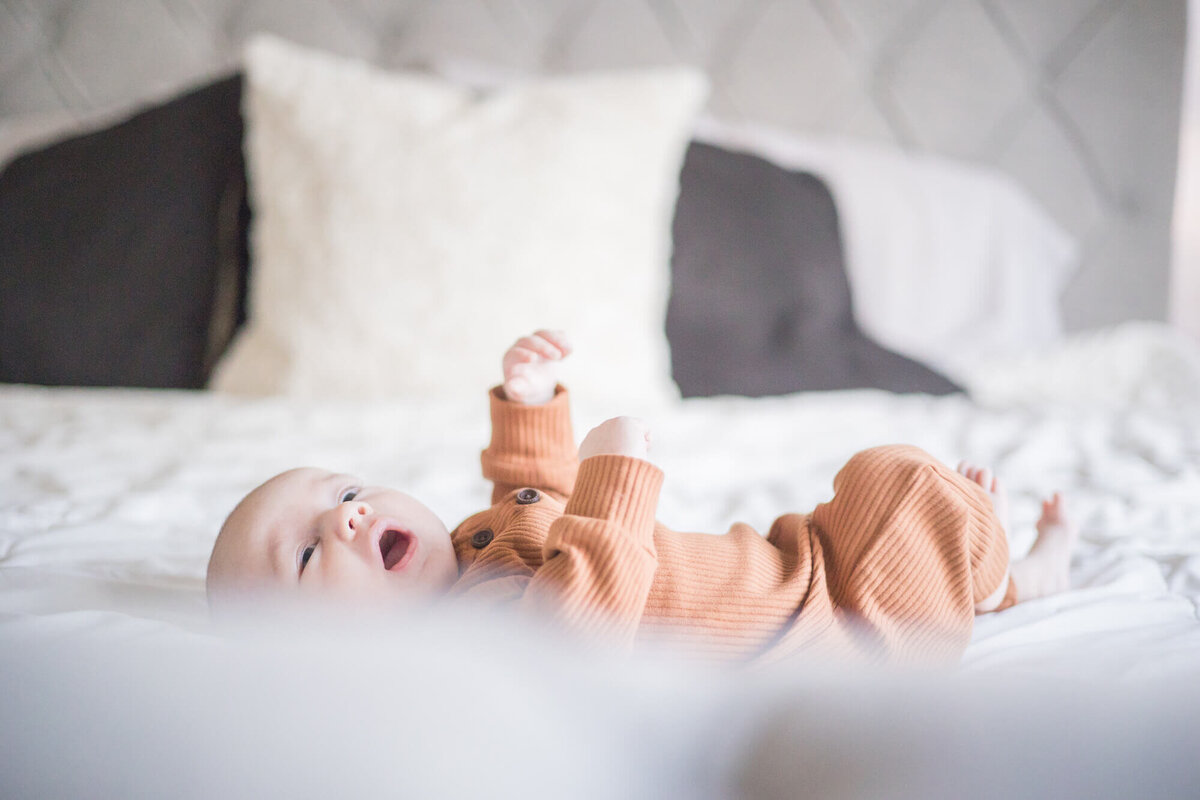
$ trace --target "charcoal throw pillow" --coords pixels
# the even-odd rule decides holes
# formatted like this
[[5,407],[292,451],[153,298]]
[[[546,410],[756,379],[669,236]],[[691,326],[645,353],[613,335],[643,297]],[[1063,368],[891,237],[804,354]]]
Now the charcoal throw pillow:
[[855,323],[834,200],[825,184],[812,174],[784,169],[760,157],[694,141],[686,154],[673,228],[672,290],[666,324],[672,354],[673,376],[684,396],[740,395],[761,396],[803,391],[872,387],[898,392],[942,394],[958,391],[957,385],[922,364],[888,350],[867,338]]
[[242,153],[241,77],[232,75],[147,109],[121,122],[17,157],[0,174],[0,377],[1,381],[55,385],[96,385],[201,388],[236,324],[247,259],[245,236],[247,214]]

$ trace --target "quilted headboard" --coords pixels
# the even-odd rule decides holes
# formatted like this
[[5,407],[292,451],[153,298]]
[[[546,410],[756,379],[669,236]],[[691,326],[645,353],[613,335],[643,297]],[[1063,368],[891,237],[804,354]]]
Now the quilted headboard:
[[20,127],[30,115],[55,115],[77,121],[157,97],[234,67],[246,36],[263,30],[393,67],[456,59],[517,69],[551,71],[686,61],[705,67],[714,84],[710,112],[733,121],[754,120],[804,132],[858,137],[995,165],[1021,182],[1083,245],[1083,266],[1063,298],[1068,328],[1081,328],[1132,318],[1165,318],[1169,243],[1184,48],[1186,0],[1077,0],[1049,3],[1021,0],[756,0],[734,3],[685,0],[377,0],[152,0],[115,4],[101,0],[8,0],[0,6],[0,133]]

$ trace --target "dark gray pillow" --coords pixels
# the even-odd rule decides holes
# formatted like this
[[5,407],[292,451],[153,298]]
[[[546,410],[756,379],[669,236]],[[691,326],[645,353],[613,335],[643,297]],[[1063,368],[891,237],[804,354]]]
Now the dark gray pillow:
[[951,393],[960,388],[924,365],[882,347],[865,336],[854,321],[835,203],[826,185],[812,174],[787,170],[761,158],[702,143],[692,143],[685,158],[674,222],[673,287],[665,326],[671,346],[674,377],[685,397],[727,394],[758,396],[804,391],[872,387],[898,392]]
[[244,286],[247,211],[242,153],[241,78],[235,75],[150,108],[118,124],[17,157],[0,174],[0,381],[62,385],[99,385],[196,388],[204,385],[209,371],[232,335]]

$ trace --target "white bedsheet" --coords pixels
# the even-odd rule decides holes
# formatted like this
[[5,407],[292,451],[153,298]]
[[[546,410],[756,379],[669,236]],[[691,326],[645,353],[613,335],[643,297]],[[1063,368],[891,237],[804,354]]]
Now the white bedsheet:
[[[1086,337],[1024,361],[981,365],[973,384],[977,399],[890,395],[870,390],[756,399],[693,400],[651,422],[655,458],[667,474],[658,517],[677,529],[721,532],[738,520],[764,530],[779,512],[810,509],[831,494],[833,473],[854,451],[876,444],[901,441],[919,445],[951,464],[963,457],[994,466],[1007,481],[1013,501],[1011,543],[1016,555],[1029,547],[1040,494],[1057,488],[1067,492],[1083,531],[1068,593],[979,618],[961,673],[968,675],[1021,674],[1119,683],[1130,688],[1200,676],[1200,361],[1193,348],[1156,326],[1130,326],[1104,335]],[[451,524],[485,505],[489,488],[479,475],[478,453],[488,438],[484,390],[455,407],[234,399],[201,393],[65,389],[0,386],[0,674],[41,675],[59,648],[74,658],[80,642],[164,646],[171,660],[203,665],[221,646],[209,632],[202,575],[213,536],[227,510],[248,488],[281,469],[306,463],[347,470],[418,495]],[[685,691],[643,705],[655,678],[613,678],[603,692],[608,704],[626,683],[639,687],[625,698],[680,721],[683,707],[711,722],[718,707],[699,708]],[[677,780],[695,760],[699,728],[677,740],[663,764]],[[576,435],[622,408],[595,408],[581,396],[574,399]],[[465,667],[455,656],[475,650],[461,645],[438,651],[438,637],[423,636],[430,658]],[[47,772],[34,770],[31,787],[67,789]],[[10,696],[7,714],[35,713]],[[613,796],[615,786],[592,784],[596,796]]]

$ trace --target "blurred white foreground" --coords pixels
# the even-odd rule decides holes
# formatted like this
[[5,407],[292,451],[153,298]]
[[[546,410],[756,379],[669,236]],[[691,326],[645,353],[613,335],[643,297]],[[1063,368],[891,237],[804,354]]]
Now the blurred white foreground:
[[766,671],[703,668],[665,655],[624,660],[589,654],[510,620],[440,612],[382,625],[364,621],[335,631],[331,620],[267,617],[225,634],[43,636],[10,624],[3,633],[0,666],[6,689],[0,701],[0,795],[6,798],[87,797],[357,797],[785,798],[797,797],[945,798],[1186,797],[1200,785],[1195,719],[1200,718],[1200,686],[1192,679],[1137,686],[1087,678],[1071,681],[999,671],[902,673],[804,665]]

